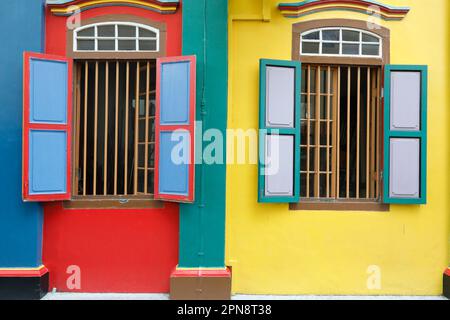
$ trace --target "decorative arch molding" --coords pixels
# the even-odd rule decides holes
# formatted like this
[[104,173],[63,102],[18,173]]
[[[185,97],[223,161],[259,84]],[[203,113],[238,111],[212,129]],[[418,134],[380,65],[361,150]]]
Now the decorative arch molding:
[[164,14],[172,14],[176,12],[179,6],[180,2],[179,0],[46,0],[46,4],[54,15],[63,16],[69,16],[73,14],[78,10],[81,12],[95,8],[107,6],[125,6],[142,8]]
[[402,20],[411,9],[408,7],[399,7],[387,5],[376,1],[366,0],[305,0],[300,2],[290,3],[281,3],[277,6],[284,17],[292,18],[296,18],[309,15],[315,13],[327,11],[350,11],[362,13],[371,16],[378,16],[384,20]]

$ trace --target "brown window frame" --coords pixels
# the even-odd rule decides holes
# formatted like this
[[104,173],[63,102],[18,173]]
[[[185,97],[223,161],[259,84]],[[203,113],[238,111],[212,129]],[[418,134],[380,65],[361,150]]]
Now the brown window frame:
[[[293,25],[292,40],[292,59],[310,65],[325,65],[337,67],[364,66],[370,67],[376,66],[381,68],[381,76],[384,71],[384,65],[389,64],[390,60],[390,30],[384,27],[377,25],[373,29],[369,29],[366,21],[353,20],[347,19],[322,19],[297,23]],[[381,38],[382,46],[382,54],[380,58],[372,57],[363,57],[359,56],[355,57],[329,56],[310,56],[300,54],[300,48],[301,34],[308,31],[327,27],[346,28],[352,28],[370,32],[376,34]],[[302,198],[299,203],[290,204],[290,210],[313,210],[352,211],[389,211],[389,205],[382,203],[382,181],[380,180],[380,189],[379,200],[375,201],[362,199],[336,199],[332,200],[324,199]],[[379,132],[378,137],[382,142],[383,136],[383,122],[382,118],[378,124]],[[383,145],[380,144],[379,166],[382,172]],[[380,100],[381,115],[384,108],[384,101]],[[384,84],[381,77],[381,91]]]
[[[79,52],[73,51],[73,30],[67,30],[67,56],[75,60],[73,62],[88,61],[94,62],[97,61],[109,61],[110,63],[141,60],[155,60],[158,58],[166,56],[166,27],[165,23],[155,21],[131,15],[106,15],[100,17],[82,20],[80,27],[97,23],[106,22],[131,22],[146,25],[155,28],[159,30],[159,52],[119,52]],[[164,208],[164,202],[153,199],[153,196],[141,195],[113,196],[80,196],[72,193],[71,200],[63,202],[64,208],[69,209],[155,209]],[[78,141],[76,137],[79,129],[77,116],[74,109],[73,126],[75,128],[72,142],[73,146],[72,167],[72,175],[71,180],[73,185],[75,184],[77,155],[75,153]],[[74,85],[74,106],[79,102],[75,90],[80,90],[79,83],[81,73],[75,66],[78,63],[74,63],[74,75],[73,79]]]

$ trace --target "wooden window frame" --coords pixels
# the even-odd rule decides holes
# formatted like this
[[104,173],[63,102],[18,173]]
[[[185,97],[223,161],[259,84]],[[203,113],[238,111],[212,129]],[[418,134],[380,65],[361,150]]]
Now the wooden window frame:
[[[292,40],[292,59],[306,64],[329,65],[338,65],[373,66],[377,66],[381,67],[381,74],[384,74],[384,66],[390,63],[390,30],[384,27],[375,24],[373,29],[369,29],[366,21],[343,19],[322,19],[297,23],[293,25]],[[301,44],[301,34],[315,29],[328,28],[349,28],[372,33],[380,37],[382,50],[381,57],[350,56],[302,55],[300,50]],[[292,203],[288,206],[290,210],[323,211],[374,211],[385,212],[390,210],[390,205],[383,203],[383,182],[381,179],[380,184],[380,198],[376,201],[372,201],[344,199],[335,200],[303,199],[297,203]],[[383,171],[383,162],[384,154],[383,145],[381,144],[379,152],[379,158],[378,160],[381,172]],[[384,125],[381,118],[378,124],[379,132],[379,138],[382,142],[384,139]],[[379,102],[382,115],[384,107],[384,100],[382,97]],[[381,93],[383,90],[383,77],[381,77]]]
[[74,51],[74,34],[75,30],[67,29],[67,42],[66,46],[67,56],[71,58],[83,60],[90,59],[101,60],[99,59],[121,60],[141,60],[154,59],[166,56],[166,24],[164,23],[151,20],[131,15],[105,15],[103,16],[82,20],[80,27],[84,27],[101,23],[127,23],[143,25],[153,29],[157,29],[159,32],[159,51]]

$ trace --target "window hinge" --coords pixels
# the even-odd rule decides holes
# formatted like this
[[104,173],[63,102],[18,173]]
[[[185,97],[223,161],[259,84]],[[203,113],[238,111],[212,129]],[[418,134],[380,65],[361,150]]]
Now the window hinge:
[[381,88],[381,95],[380,96],[382,100],[384,97],[384,88]]

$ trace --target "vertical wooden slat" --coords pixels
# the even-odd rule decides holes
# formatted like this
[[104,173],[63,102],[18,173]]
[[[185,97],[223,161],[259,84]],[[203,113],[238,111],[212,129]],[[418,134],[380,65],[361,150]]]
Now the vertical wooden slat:
[[368,67],[367,70],[367,99],[366,104],[367,102],[366,109],[366,157],[365,161],[366,169],[366,198],[368,199],[370,196],[370,124],[370,115],[371,93],[371,74],[370,67]]
[[316,72],[316,113],[315,142],[315,162],[314,197],[316,198],[320,198],[320,125],[321,123],[320,118],[321,96],[321,84],[320,80],[321,74],[321,68],[319,65]]
[[[375,150],[376,152],[375,145],[375,125],[371,125],[371,130],[370,134],[371,146],[370,164],[371,168],[370,167],[371,185],[371,193],[370,193],[372,200],[375,196],[375,185],[374,181],[375,167]],[[378,98],[376,95],[376,90],[377,73],[376,69],[373,69],[373,73],[372,92],[373,100],[372,98],[373,103],[371,109],[371,124],[374,124],[375,118],[375,111],[377,103]]]
[[339,65],[338,69],[337,92],[337,99],[336,124],[336,167],[336,196],[339,200],[340,196],[340,119],[341,95],[340,90],[341,92],[341,68]]
[[106,61],[105,68],[105,123],[104,136],[105,134],[104,141],[104,194],[106,197],[107,193],[108,167],[108,129],[109,107],[109,63],[110,62]]
[[88,82],[89,68],[87,60],[85,63],[85,81],[84,102],[84,126],[83,157],[83,195],[86,196],[87,194],[86,188],[87,170],[87,120],[88,114],[87,116],[88,104]]
[[311,112],[310,108],[311,100],[311,67],[312,66],[308,65],[307,76],[308,81],[307,90],[307,138],[306,136],[307,144],[307,160],[306,181],[306,197],[310,197],[310,173],[309,175],[310,169],[310,133],[311,129],[310,127],[311,123],[310,120],[311,116],[310,112]]
[[81,112],[81,73],[82,69],[80,64],[77,64],[75,69],[76,75],[76,85],[75,100],[76,104],[75,120],[76,124],[75,129],[75,136],[77,137],[75,140],[75,170],[73,176],[73,186],[74,194],[77,195],[79,194],[79,173],[80,175],[79,168],[79,162],[80,140],[81,137],[80,132],[81,118],[80,120]]
[[99,68],[99,64],[98,60],[95,64],[95,94],[94,115],[94,150],[93,171],[93,195],[95,196],[97,193],[97,150],[98,140],[97,142],[98,134],[98,84]]
[[348,89],[347,96],[347,140],[346,161],[346,198],[348,199],[350,196],[350,142],[350,118],[351,96],[350,98],[351,92],[351,67],[348,67],[348,81],[347,85]]
[[336,179],[337,175],[336,170],[337,172],[337,146],[338,146],[336,137],[338,129],[337,124],[337,114],[338,98],[337,100],[338,94],[338,78],[337,74],[336,69],[332,70],[333,74],[333,92],[332,96],[333,100],[332,117],[332,127],[331,131],[332,137],[332,153],[331,176],[331,198],[336,198],[337,197],[336,193],[337,183]]
[[375,178],[376,186],[376,192],[375,197],[379,199],[380,193],[380,186],[381,182],[380,175],[380,162],[381,156],[380,147],[381,143],[380,124],[381,102],[381,72],[380,68],[378,68],[377,73],[378,76],[377,81],[377,89],[376,93],[377,97],[376,116],[376,127],[378,132],[376,134],[376,157],[377,155],[376,164],[376,180]]
[[131,62],[127,61],[126,66],[126,98],[125,109],[125,138],[124,159],[124,195],[128,195],[128,137],[129,105],[129,85],[130,67],[130,63]]
[[139,94],[140,86],[140,62],[137,62],[136,75],[136,91],[135,116],[135,120],[134,145],[135,143],[134,152],[134,194],[137,195],[138,193],[138,160],[139,126],[139,122],[140,100]]
[[326,128],[327,135],[326,140],[326,197],[329,198],[330,196],[330,180],[329,182],[330,174],[330,152],[329,154],[330,148],[330,110],[331,88],[331,68],[332,67],[328,66],[327,71],[327,103]]
[[359,184],[360,176],[360,103],[361,73],[361,69],[362,68],[358,67],[357,82],[357,131],[356,136],[357,134],[356,151],[356,198],[359,199],[359,193],[360,195],[359,188],[360,182]]
[[116,61],[116,76],[115,97],[115,129],[114,162],[114,195],[117,195],[117,189],[118,169],[118,128],[119,120],[118,122],[119,116],[119,84],[120,70],[120,66],[119,61]]
[[148,190],[148,153],[149,143],[148,139],[149,127],[149,103],[150,81],[150,63],[151,62],[147,61],[146,70],[146,101],[145,122],[145,157],[145,162],[144,169],[145,167],[144,178],[144,193],[147,194]]

